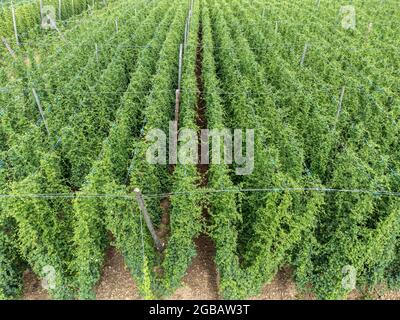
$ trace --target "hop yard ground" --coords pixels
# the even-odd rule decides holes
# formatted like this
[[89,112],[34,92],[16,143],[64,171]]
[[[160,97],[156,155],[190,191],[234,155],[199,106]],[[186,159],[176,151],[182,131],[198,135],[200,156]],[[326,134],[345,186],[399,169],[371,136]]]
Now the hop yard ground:
[[[198,254],[191,266],[189,268],[183,280],[183,286],[176,291],[173,295],[167,298],[173,300],[213,300],[219,298],[217,287],[217,276],[214,263],[212,261],[214,254],[212,245],[206,239],[202,238],[197,241],[197,250]],[[113,247],[107,251],[107,258],[102,277],[96,289],[96,298],[108,300],[138,300],[142,299],[121,255]],[[281,270],[272,282],[264,287],[261,294],[251,298],[258,300],[284,300],[307,299],[314,299],[316,298],[309,294],[304,295],[297,292],[295,284],[292,278],[292,271],[289,267]],[[27,271],[24,277],[24,288],[23,299],[30,300],[46,300],[50,298],[46,292],[42,288],[39,280],[31,271]],[[365,297],[359,293],[352,293],[350,299],[362,299],[369,298],[385,300],[400,300],[400,292],[397,291],[377,290],[371,297]]]

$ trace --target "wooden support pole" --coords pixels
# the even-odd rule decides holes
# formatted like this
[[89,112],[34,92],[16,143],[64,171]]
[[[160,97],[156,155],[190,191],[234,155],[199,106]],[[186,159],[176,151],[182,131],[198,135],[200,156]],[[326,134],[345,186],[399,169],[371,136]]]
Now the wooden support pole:
[[339,100],[337,113],[336,118],[336,120],[338,120],[342,110],[342,105],[345,92],[345,86],[343,86],[341,90],[341,92]]
[[17,46],[19,46],[20,45],[19,38],[18,34],[16,21],[15,10],[13,1],[11,1],[11,7],[13,23],[13,27],[16,41]]
[[179,56],[179,62],[178,85],[178,89],[180,92],[181,87],[182,71],[183,55],[183,44],[180,45]]
[[60,22],[62,19],[62,0],[58,0],[58,15]]
[[188,16],[188,20],[187,35],[187,41],[188,41],[190,30],[191,15],[191,11],[190,10]]
[[11,56],[15,59],[16,59],[16,55],[14,51],[12,49],[8,43],[6,38],[2,36],[1,38],[4,45],[7,49]]
[[40,14],[40,18],[42,22],[43,16],[43,0],[39,0]]
[[308,48],[308,44],[306,43],[304,47],[303,53],[302,56],[300,63],[301,68],[302,67],[304,63],[305,58],[307,53]]
[[40,100],[35,89],[36,88],[32,88],[32,92],[33,94],[37,105],[42,118],[44,124],[47,132],[50,138],[50,132],[47,123],[45,119],[44,113],[41,105]]
[[179,118],[180,104],[180,91],[178,88],[176,91],[175,109],[175,120],[178,127],[179,122]]
[[155,243],[156,247],[159,252],[163,251],[164,247],[157,235],[154,228],[149,215],[146,207],[144,201],[141,191],[137,188],[135,188],[134,193],[135,191],[136,198],[140,209],[144,217],[147,226]]
[[99,52],[97,43],[95,43],[95,47],[96,59],[97,63],[99,63]]
[[188,25],[188,18],[187,16],[185,25],[184,38],[184,46],[186,49],[187,45],[187,41]]

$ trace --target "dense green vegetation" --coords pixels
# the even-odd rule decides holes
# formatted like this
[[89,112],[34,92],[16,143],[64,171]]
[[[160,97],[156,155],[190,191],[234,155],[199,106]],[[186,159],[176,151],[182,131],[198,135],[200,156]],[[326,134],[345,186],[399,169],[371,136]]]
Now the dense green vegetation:
[[[19,42],[23,44],[23,43],[36,36],[45,32],[45,31],[41,26],[42,20],[40,10],[40,1],[35,1],[29,0],[27,1],[14,1],[12,6],[12,1],[5,1],[0,3],[0,25],[1,35],[10,41],[14,46],[16,43],[12,11],[12,7],[14,7],[16,29],[18,34]],[[42,6],[54,7],[56,22],[60,27],[67,23],[67,19],[86,11],[100,8],[115,1],[89,0],[42,0]]]
[[[349,267],[356,272],[356,289],[365,294],[378,285],[398,288],[400,218],[399,139],[400,99],[399,6],[396,1],[352,1],[357,17],[355,30],[342,28],[339,1],[306,1],[196,0],[192,3],[186,0],[90,1],[62,1],[59,31],[40,29],[39,2],[16,2],[15,7],[21,46],[16,46],[10,4],[3,4],[0,13],[0,35],[5,37],[15,56],[2,45],[0,69],[0,298],[19,298],[23,288],[22,273],[29,267],[40,279],[47,278],[48,265],[55,269],[55,286],[48,291],[54,299],[95,299],[95,285],[100,279],[107,249],[111,244],[122,254],[142,296],[147,299],[170,295],[178,288],[196,252],[194,239],[204,232],[215,244],[220,295],[227,299],[242,299],[256,294],[285,266],[291,265],[299,292],[311,291],[319,299],[343,299],[354,289],[343,284]],[[210,164],[203,174],[195,164],[155,165],[146,162],[146,153],[153,142],[147,135],[156,128],[168,133],[169,121],[173,120],[179,67],[179,50],[188,29],[188,39],[184,48],[180,100],[179,127],[200,131],[200,121],[210,129],[254,129],[254,171],[248,175],[236,175],[237,164]],[[152,221],[166,247],[162,252],[157,251],[135,199],[134,188],[142,191]],[[59,1],[42,1],[58,8]],[[204,104],[204,115],[199,114],[199,104]]]
[[[398,85],[395,80],[398,76],[397,66],[399,61],[391,26],[385,26],[380,18],[395,11],[396,4],[390,2],[381,7],[378,16],[371,7],[380,5],[372,1],[354,4],[357,8],[359,28],[355,31],[342,29],[337,17],[338,4],[332,1],[321,6],[258,1],[252,8],[246,1],[208,1],[211,10],[211,27],[214,31],[215,55],[223,92],[233,93],[223,97],[231,127],[254,127],[263,132],[256,143],[256,168],[253,174],[238,181],[245,188],[295,188],[311,186],[322,186],[333,189],[398,190],[398,181],[394,171],[398,162],[397,146],[398,142]],[[281,192],[277,194],[245,194],[240,202],[241,214],[236,216],[233,196],[227,197],[221,207],[215,208],[214,237],[217,244],[217,260],[222,276],[221,288],[226,298],[244,297],[257,292],[264,283],[272,279],[279,267],[288,264],[294,265],[297,282],[302,289],[311,288],[321,298],[343,298],[350,290],[342,286],[344,266],[353,266],[357,272],[357,286],[362,290],[385,281],[394,284],[398,278],[392,270],[396,264],[399,216],[397,199],[384,197],[377,194],[343,193],[319,194]],[[339,115],[337,108],[340,91],[345,86],[344,108]],[[299,64],[305,42],[310,46],[303,66]],[[371,21],[375,27],[371,32],[366,28]],[[223,224],[228,211],[232,218]],[[376,41],[377,37],[384,40],[384,44]],[[372,61],[383,61],[378,65]]]

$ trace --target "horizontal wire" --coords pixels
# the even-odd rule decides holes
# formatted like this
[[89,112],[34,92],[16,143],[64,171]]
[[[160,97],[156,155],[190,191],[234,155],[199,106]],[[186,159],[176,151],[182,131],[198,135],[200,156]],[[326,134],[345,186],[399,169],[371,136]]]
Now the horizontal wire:
[[[194,191],[188,191],[153,194],[141,194],[145,198],[164,198],[176,196],[181,196],[201,194],[235,193],[244,193],[261,192],[270,193],[293,192],[310,192],[333,193],[344,193],[367,194],[378,196],[400,197],[400,192],[395,192],[383,190],[351,189],[319,188],[321,187],[308,187],[304,188],[270,188],[226,189],[201,189]],[[57,198],[72,199],[83,199],[108,198],[131,200],[135,199],[135,196],[127,194],[83,194],[79,193],[60,193],[38,194],[0,194],[0,198],[24,198],[53,199]]]
[[170,196],[183,195],[217,193],[240,193],[263,192],[269,193],[290,192],[302,192],[304,191],[330,193],[354,193],[365,194],[380,195],[400,197],[400,192],[381,191],[361,189],[339,189],[329,188],[310,187],[306,188],[270,188],[236,189],[220,189],[218,190],[208,189],[186,192],[185,191],[181,192],[158,194],[147,194],[142,196],[149,198],[159,197],[162,198]]
[[[256,92],[249,90],[243,90],[239,92],[232,91],[213,88],[217,94],[222,95],[243,95],[254,96],[273,95],[275,92],[268,91],[269,87],[265,87],[266,91],[264,92]],[[339,91],[344,86],[340,85],[328,84],[323,84],[320,88],[314,87],[304,87],[304,91],[321,93],[322,92],[326,92],[326,93],[334,91],[334,92]],[[99,96],[105,94],[112,96],[115,95],[123,96],[126,93],[133,93],[131,94],[140,93],[150,93],[154,92],[153,87],[148,90],[127,90],[121,93],[113,91],[112,92],[106,91],[91,92],[91,96]],[[52,89],[46,88],[37,88],[39,92],[47,94],[50,96],[56,96],[54,97],[64,98],[63,94],[71,93],[69,89],[58,88],[52,92]],[[14,90],[4,87],[0,87],[0,94],[12,94]],[[180,90],[182,94],[186,92],[191,93],[200,93],[199,89],[192,90],[183,88]],[[166,92],[175,93],[177,89],[165,89],[163,90],[158,90],[156,91],[162,93]],[[352,86],[347,89],[355,89],[356,91],[360,91],[365,88],[363,87]],[[23,92],[28,93],[31,91],[27,88],[23,88]],[[208,94],[208,91],[201,94],[204,95]],[[91,89],[96,90],[96,87]]]

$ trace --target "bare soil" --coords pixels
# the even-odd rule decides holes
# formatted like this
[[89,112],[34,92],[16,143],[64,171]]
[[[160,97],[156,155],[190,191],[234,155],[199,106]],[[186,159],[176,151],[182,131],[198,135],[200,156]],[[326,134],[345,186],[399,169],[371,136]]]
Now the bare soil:
[[210,238],[202,235],[195,240],[198,254],[194,259],[183,280],[183,286],[176,291],[169,299],[172,300],[217,300],[218,298],[217,273],[215,265],[213,262],[215,254],[215,247]]
[[[214,246],[207,237],[201,236],[196,240],[197,249],[201,246],[202,250],[198,250],[199,255],[195,257],[192,264],[183,280],[183,286],[167,299],[174,300],[215,300],[219,299],[217,281],[217,274],[214,263],[210,264],[214,256]],[[101,279],[96,289],[98,300],[137,300],[141,299],[136,286],[130,275],[121,255],[114,248],[110,248],[107,253],[106,262]],[[282,269],[271,283],[264,286],[261,294],[251,298],[251,300],[288,300],[305,299],[305,300],[316,299],[311,294],[305,295],[299,294],[292,279],[292,269],[287,267]],[[40,282],[37,278],[30,270],[24,273],[24,293],[22,299],[27,300],[48,300],[49,297],[47,293],[42,287]],[[350,295],[349,300],[357,299],[400,300],[400,291],[388,291],[383,288],[379,288],[369,297],[364,297],[359,293],[355,292]]]
[[[138,293],[137,288],[124,262],[123,256],[114,248],[112,247],[106,252],[106,261],[103,270],[102,278],[96,288],[96,296],[98,300],[137,300],[142,299]],[[42,288],[41,283],[31,270],[27,270],[24,275],[24,291],[22,299],[25,300],[49,300],[50,298],[46,291]]]
[[102,278],[96,289],[96,295],[98,300],[137,300],[141,299],[136,286],[131,276],[129,271],[124,262],[122,255],[117,252],[115,248],[111,248],[107,253],[107,257],[106,264],[104,268]]
[[24,286],[24,292],[22,298],[24,300],[49,300],[50,298],[46,291],[42,286],[40,281],[36,276],[31,270],[26,270],[23,276]]

